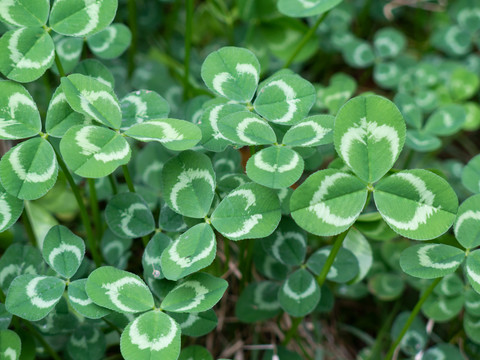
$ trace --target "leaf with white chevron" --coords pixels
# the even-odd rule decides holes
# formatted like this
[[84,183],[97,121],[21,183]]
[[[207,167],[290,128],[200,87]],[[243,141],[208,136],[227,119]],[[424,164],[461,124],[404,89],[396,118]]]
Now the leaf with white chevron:
[[116,23],[109,26],[103,30],[92,35],[87,38],[87,43],[91,51],[98,57],[104,59],[113,59],[118,57],[123,54],[130,45],[132,37],[130,29],[125,25],[121,23]]
[[7,193],[0,183],[0,233],[6,230],[16,223],[23,211],[24,205],[23,201],[14,196]]
[[262,238],[271,234],[276,228],[281,219],[280,203],[277,195],[273,190],[254,183],[248,183],[237,188],[229,193],[216,208],[211,217],[211,221],[216,230],[229,239],[234,240],[239,240],[249,238]]
[[306,118],[300,123],[290,128],[285,134],[283,138],[282,143],[287,146],[311,147],[328,144],[333,142],[333,131],[334,117],[330,115],[315,115]]
[[78,125],[69,129],[62,138],[60,145],[60,151],[66,164],[77,175],[88,178],[99,178],[107,176],[113,172],[120,166],[128,163],[131,156],[131,151],[130,146],[124,137],[112,130],[107,128],[93,125]]
[[[339,283],[347,283],[356,277],[359,272],[359,264],[357,259],[351,251],[344,247],[339,249],[339,250],[331,266],[327,275],[328,280]],[[332,246],[324,246],[312,254],[307,261],[307,267],[316,275],[320,274],[332,249]]]
[[287,277],[287,278],[279,290],[278,294],[278,298],[281,308],[291,315],[297,317],[305,316],[314,310],[320,299],[320,289],[313,275],[307,269],[299,269]]
[[147,277],[157,279],[161,279],[165,277],[162,270],[161,265],[161,258],[162,254],[168,246],[172,243],[172,239],[171,239],[166,235],[162,233],[158,232],[152,237],[148,243],[142,256],[142,264],[144,272],[144,278]]
[[68,287],[68,299],[71,306],[79,313],[85,317],[89,319],[98,319],[103,317],[111,313],[111,310],[100,306],[94,303],[88,296],[85,289],[87,279],[80,279],[71,282]]
[[380,96],[372,95],[357,97],[349,101],[340,109],[335,120],[334,131],[334,141],[336,150],[342,159],[354,172],[361,179],[370,183],[377,181],[391,168],[399,156],[405,141],[406,126],[402,115],[395,105],[389,100]]
[[477,293],[480,293],[480,251],[477,250],[470,253],[467,257],[466,261],[466,265],[464,269],[464,272],[470,284]]
[[290,208],[293,218],[299,226],[311,233],[321,236],[327,236],[339,234],[349,228],[357,219],[365,204],[367,197],[367,192],[366,184],[353,175],[345,172],[333,169],[329,169],[316,172],[307,178],[293,193],[290,200]]
[[12,330],[2,329],[0,332],[0,358],[7,360],[19,360],[22,348],[21,340],[18,334]]
[[0,21],[16,27],[29,27],[42,26],[46,24],[48,18],[50,7],[50,1],[48,0],[29,1],[15,0],[2,0],[0,3]]
[[104,333],[99,328],[92,324],[85,321],[83,324],[76,328],[74,332],[71,335],[67,344],[66,349],[71,358],[76,358],[80,354],[91,359],[99,359],[105,357],[106,345],[106,341]]
[[460,244],[467,249],[471,249],[480,246],[480,194],[476,194],[468,198],[460,205],[454,225],[454,232],[457,239]]
[[266,145],[275,143],[277,140],[275,133],[268,123],[257,115],[248,111],[239,111],[221,118],[218,123],[219,133],[236,145]]
[[269,319],[277,315],[282,311],[277,296],[279,288],[278,284],[272,281],[251,282],[242,292],[236,303],[235,312],[236,317],[242,322],[251,323]]
[[415,169],[398,172],[381,180],[375,187],[374,198],[377,208],[383,218],[394,231],[403,236],[417,240],[426,240],[435,238],[446,232],[452,225],[457,213],[458,205],[458,197],[447,181],[435,174],[426,170]]
[[44,239],[42,252],[44,259],[50,267],[62,276],[68,279],[75,275],[83,259],[85,252],[85,245],[83,240],[74,234],[67,228],[61,225],[56,225],[49,230]]
[[164,98],[154,91],[146,90],[137,90],[139,91],[134,91],[128,94],[121,99],[120,104],[122,111],[122,123],[121,130],[126,130],[136,124],[151,120],[167,118],[170,112],[170,105]]
[[255,55],[247,49],[234,47],[223,47],[217,51],[210,53],[207,57],[202,65],[201,72],[201,76],[208,88],[220,96],[236,101],[245,103],[250,101],[255,93],[259,81],[260,73],[260,65]]

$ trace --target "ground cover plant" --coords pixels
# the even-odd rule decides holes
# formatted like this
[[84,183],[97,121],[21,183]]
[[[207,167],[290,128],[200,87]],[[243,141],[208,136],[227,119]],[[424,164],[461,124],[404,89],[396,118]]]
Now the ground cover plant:
[[480,113],[479,98],[480,76],[480,5],[477,1],[283,0],[140,0],[0,0],[0,359],[159,359],[163,360],[256,359],[270,360],[323,359],[480,359]]

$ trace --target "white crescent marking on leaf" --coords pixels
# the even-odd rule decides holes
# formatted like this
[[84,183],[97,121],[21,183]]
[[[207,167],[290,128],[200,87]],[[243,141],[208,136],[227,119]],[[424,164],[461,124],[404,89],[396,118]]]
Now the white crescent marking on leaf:
[[133,285],[138,286],[150,292],[148,288],[143,282],[138,279],[131,277],[124,277],[111,283],[102,284],[102,288],[106,289],[105,295],[107,295],[112,303],[118,308],[122,311],[134,313],[138,311],[137,310],[129,307],[122,303],[119,299],[120,294],[119,291],[123,286],[128,285]]
[[47,301],[43,300],[38,294],[36,290],[36,286],[37,286],[39,282],[47,278],[47,276],[38,276],[40,277],[36,277],[29,281],[29,282],[26,286],[26,294],[30,300],[31,303],[36,307],[41,309],[45,309],[53,306],[57,303],[59,299],[55,299]]

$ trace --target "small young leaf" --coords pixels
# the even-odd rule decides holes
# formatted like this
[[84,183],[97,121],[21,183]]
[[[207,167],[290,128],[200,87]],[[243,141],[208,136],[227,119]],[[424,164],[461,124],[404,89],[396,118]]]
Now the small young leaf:
[[127,192],[129,193],[120,193],[111,198],[106,207],[105,212],[106,222],[113,233],[120,237],[127,238],[135,238],[147,235],[153,231],[155,227],[155,221],[151,212],[147,205],[141,196],[135,193]]
[[120,23],[115,23],[87,38],[87,42],[90,49],[93,53],[100,58],[107,59],[113,59],[118,57],[130,46],[132,35],[128,27]]
[[456,271],[456,270],[463,261],[465,257],[465,253],[462,250],[452,246],[441,244],[432,244],[421,244],[407,248],[402,253],[400,259],[400,266],[405,273],[412,276],[424,279],[431,279],[445,276]]
[[143,314],[128,324],[121,335],[120,344],[120,349],[123,357],[127,360],[177,359],[180,353],[181,339],[181,333],[179,325],[170,317],[165,313],[155,310]]
[[68,279],[75,275],[83,259],[85,252],[85,245],[82,239],[74,234],[67,228],[59,225],[58,225],[51,228],[46,235],[43,244],[43,258],[51,268],[64,277]]
[[153,141],[157,141],[159,142],[168,149],[176,151],[181,151],[189,149],[195,146],[201,139],[201,132],[198,126],[187,121],[167,118],[163,119],[156,119],[147,121],[134,125],[125,131],[125,135],[129,136],[137,140],[146,142]]
[[[349,249],[341,247],[327,275],[328,280],[339,283],[345,283],[355,278],[359,272],[359,265],[357,259]],[[307,266],[314,274],[319,275],[322,270],[331,251],[332,246],[325,246],[313,253],[307,261]]]
[[0,179],[3,186],[8,193],[20,199],[29,200],[33,200],[42,197],[52,188],[56,181],[58,172],[57,160],[52,146],[42,138],[38,137],[22,142],[11,149],[0,159]]
[[239,111],[231,114],[219,119],[218,128],[222,136],[237,145],[266,145],[275,143],[277,139],[273,130],[267,122],[253,113],[248,111]]
[[41,276],[26,274],[14,279],[10,286],[5,303],[7,311],[24,319],[31,321],[37,321],[45,317],[53,309],[60,299],[65,289],[65,282],[57,278],[49,276]]
[[1,4],[0,20],[10,25],[21,27],[33,27],[45,25],[48,18],[50,7],[50,2],[47,0],[30,1],[16,0],[4,1]]
[[103,317],[111,313],[111,311],[105,308],[95,304],[88,296],[85,289],[87,279],[82,279],[71,282],[68,287],[68,298],[71,305],[76,311],[87,318],[92,319],[98,319]]
[[397,159],[403,147],[405,140],[405,122],[400,112],[392,102],[380,96],[371,95],[357,97],[347,102],[340,110],[335,120],[334,133],[335,148],[342,159],[355,173],[359,177],[363,180],[370,183],[377,181],[391,168]]
[[262,321],[272,318],[281,312],[281,308],[277,297],[279,286],[277,283],[270,281],[263,281],[249,284],[242,292],[236,303],[235,312],[236,317],[241,321],[247,323]]
[[161,279],[165,277],[162,271],[161,266],[161,258],[162,254],[167,247],[173,242],[169,237],[162,233],[158,232],[151,239],[148,243],[143,254],[142,259],[142,265],[145,273],[152,277],[156,279]]
[[26,89],[21,85],[11,81],[0,81],[0,139],[9,140],[20,139],[32,137],[38,134],[41,130],[41,119],[35,103],[33,99]]
[[0,357],[3,359],[15,360],[19,360],[22,348],[21,340],[17,333],[11,330],[3,329],[0,332]]
[[282,141],[283,144],[289,146],[308,147],[312,147],[327,144],[333,142],[333,131],[334,117],[330,115],[314,115],[306,118],[300,123],[290,128],[285,134]]
[[315,279],[310,272],[305,269],[299,269],[289,276],[280,288],[278,292],[278,301],[283,309],[292,316],[299,317],[305,316],[314,310],[320,299],[320,289]]
[[211,217],[212,226],[224,236],[232,240],[240,240],[248,238],[262,238],[268,236],[276,229],[281,217],[280,205],[278,197],[274,191],[254,183],[248,183],[237,188],[228,194],[216,208]]
[[53,63],[55,55],[54,47],[54,43],[47,31],[40,27],[28,27],[8,31],[0,38],[0,51],[3,55],[0,58],[0,71],[9,79],[19,82],[30,82],[35,80],[42,76],[45,72]]
[[185,151],[168,161],[164,166],[162,173],[162,187],[165,201],[172,210],[182,215],[195,218],[202,218],[208,214],[215,192],[215,173],[212,166],[211,161],[206,155],[192,151]]
[[[80,59],[82,53],[84,41],[82,38],[77,38],[67,37],[57,34],[53,38],[55,45],[55,50],[58,57],[65,73],[69,73],[73,71]],[[52,70],[58,74],[58,68],[56,64],[52,65]]]
[[108,266],[95,269],[89,276],[86,283],[85,289],[88,296],[97,305],[122,313],[133,313],[142,312],[153,308],[154,304],[153,296],[147,286],[138,276],[131,273]]
[[98,32],[108,26],[114,20],[118,5],[118,0],[89,1],[81,0],[64,0],[54,2],[51,11],[49,21],[50,27],[56,32],[60,34],[76,37],[84,37]]
[[426,240],[435,238],[441,235],[449,229],[455,219],[458,207],[458,199],[453,189],[443,178],[426,170],[417,169],[398,172],[384,179],[377,184],[374,191],[374,199],[378,210],[383,218],[392,229],[403,236],[417,240]]
[[141,123],[145,121],[166,118],[170,112],[170,106],[165,99],[154,91],[144,90],[138,90],[130,93],[123,97],[120,104],[122,111],[122,125],[121,129],[125,130],[136,124]]
[[195,313],[205,311],[211,308],[220,300],[228,286],[228,283],[224,280],[205,273],[196,273],[183,280],[166,296],[161,305],[161,307],[165,310],[173,312],[180,312]]
[[207,57],[202,65],[201,76],[208,88],[218,94],[229,99],[240,102],[249,102],[252,98],[256,90],[259,81],[260,69],[260,65],[254,54],[248,50],[243,48],[229,47],[223,47],[217,51],[210,53]]
[[278,10],[283,14],[290,17],[308,17],[312,16],[319,15],[328,11],[338,5],[342,0],[280,0],[278,3]]
[[364,207],[368,192],[365,184],[353,175],[340,171],[332,169],[328,169],[319,171],[310,176],[294,191],[290,200],[290,208],[293,218],[298,225],[309,232],[322,236],[336,235],[344,231],[353,224]]
[[87,323],[82,325],[75,330],[71,336],[67,344],[67,352],[73,360],[99,360],[105,358],[106,344],[105,336],[101,330]]
[[480,193],[480,154],[471,159],[463,169],[461,179],[463,184],[467,189],[473,193]]
[[74,173],[80,176],[90,178],[99,178],[107,176],[117,169],[121,165],[127,164],[130,159],[131,151],[129,144],[124,137],[112,130],[103,127],[91,125],[84,126],[79,125],[71,128],[66,132],[60,143],[60,150],[65,162]]
[[297,124],[305,118],[315,102],[316,92],[313,86],[310,82],[295,74],[289,74],[285,75],[277,75],[271,77],[263,83],[254,104],[255,111],[269,121],[277,124],[288,125]]
[[61,77],[61,87],[65,94],[68,103],[75,111],[91,117],[101,123],[109,127],[116,129],[120,129],[122,115],[118,99],[112,89],[107,85],[92,77],[79,74],[74,74],[67,77]]
[[161,265],[162,271],[165,277],[170,280],[178,280],[204,268],[211,264],[215,257],[216,253],[216,237],[211,227],[208,224],[202,223],[194,226],[181,235],[164,250],[161,257]]

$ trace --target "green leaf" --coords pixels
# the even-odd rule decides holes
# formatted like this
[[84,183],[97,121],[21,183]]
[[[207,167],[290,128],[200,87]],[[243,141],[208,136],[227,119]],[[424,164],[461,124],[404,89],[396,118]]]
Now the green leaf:
[[67,77],[61,77],[61,85],[67,100],[72,109],[78,112],[91,117],[101,123],[109,127],[116,129],[120,128],[122,116],[119,102],[115,94],[111,88],[98,80],[91,77],[79,74],[74,74]]
[[79,125],[87,125],[90,121],[90,117],[74,111],[70,106],[68,102],[61,86],[59,86],[55,91],[50,101],[47,112],[45,124],[46,132],[53,137],[63,137],[70,128]]
[[59,274],[68,279],[75,275],[83,259],[85,252],[85,245],[83,240],[79,237],[72,233],[66,226],[56,225],[49,230],[45,237],[42,251],[44,259],[49,266]]
[[73,360],[99,360],[105,358],[106,344],[106,340],[103,332],[92,324],[86,324],[82,325],[76,329],[70,337],[67,346],[67,352]]
[[277,124],[288,125],[297,124],[305,118],[315,102],[316,96],[316,90],[310,82],[295,74],[282,75],[272,76],[263,83],[254,104],[255,111],[269,121]]
[[[400,349],[407,355],[413,356],[421,351],[427,344],[428,340],[428,336],[426,332],[426,326],[419,316],[417,314],[400,343]],[[394,341],[400,334],[410,315],[410,312],[405,311],[396,316],[396,317],[390,332],[391,341]]]
[[467,313],[464,317],[463,322],[463,327],[468,338],[478,343],[478,339],[480,335],[480,317],[474,316],[471,315]]
[[252,99],[258,85],[260,72],[260,65],[254,54],[247,49],[234,47],[223,47],[217,51],[211,53],[207,57],[202,65],[201,72],[201,77],[209,89],[219,95],[238,102],[248,102]]
[[[84,41],[82,38],[77,38],[67,37],[57,34],[53,38],[55,45],[55,50],[58,57],[65,73],[70,73],[75,68],[79,61],[82,53]],[[59,75],[58,68],[56,64],[52,65],[52,69],[55,73]]]
[[130,254],[129,250],[132,244],[132,238],[123,238],[116,235],[108,228],[104,232],[101,241],[100,245],[103,258],[105,260],[106,264],[114,266],[121,269],[125,269],[121,265],[129,254]]
[[155,230],[155,221],[151,212],[144,200],[141,196],[135,193],[128,192],[126,193],[121,193],[114,196],[109,200],[105,210],[105,216],[107,224],[114,234],[120,237],[127,238],[135,238],[147,235]]
[[71,305],[76,311],[87,318],[92,319],[98,319],[103,317],[111,313],[111,311],[105,308],[95,304],[88,296],[85,289],[87,279],[82,279],[71,282],[68,287],[68,298]]
[[115,78],[111,72],[103,63],[98,60],[94,59],[87,59],[82,61],[75,67],[73,72],[76,73],[91,77],[99,81],[110,88],[114,88],[115,84]]
[[38,137],[22,142],[11,149],[0,159],[0,179],[3,186],[8,193],[20,199],[29,200],[33,200],[42,197],[52,188],[56,181],[58,172],[58,167],[54,151],[51,145],[42,138]]
[[312,16],[319,15],[328,11],[338,5],[343,0],[280,0],[278,3],[278,10],[283,14],[290,17],[308,17]]
[[442,28],[433,33],[431,43],[437,48],[443,51],[448,55],[453,56],[459,56],[464,55],[471,51],[472,47],[470,34],[457,25],[451,25]]
[[150,274],[149,277],[152,277],[156,279],[161,279],[165,277],[162,271],[161,266],[161,256],[165,249],[170,245],[172,241],[169,237],[164,234],[159,232],[152,237],[148,243],[142,256],[142,265],[145,273]]
[[[357,259],[351,251],[346,248],[342,247],[337,254],[331,267],[327,275],[328,280],[339,283],[345,283],[355,278],[359,272],[359,264]],[[312,272],[318,276],[321,272],[331,251],[332,246],[325,246],[313,253],[307,261],[307,266]]]
[[276,283],[271,281],[251,282],[242,292],[236,303],[235,312],[236,317],[241,321],[247,323],[262,321],[272,318],[280,313],[281,309],[277,294],[280,286]]
[[[23,201],[7,193],[0,183],[0,233],[8,229],[13,225],[14,225],[22,213],[24,208]],[[1,277],[1,271],[0,274]]]
[[216,254],[216,237],[211,227],[208,224],[202,223],[194,226],[181,235],[164,250],[161,257],[161,266],[163,274],[167,279],[176,281],[182,278],[206,267],[212,263]]
[[48,18],[50,8],[50,4],[49,0],[28,1],[22,0],[10,0],[12,1],[5,0],[0,5],[0,20],[10,25],[21,27],[32,27],[45,25]]
[[2,359],[17,360],[19,359],[21,354],[22,346],[21,340],[17,333],[11,330],[3,329],[5,330],[0,330],[0,355]]
[[383,301],[391,301],[401,296],[405,288],[405,283],[401,276],[395,273],[385,273],[381,272],[381,273],[376,274],[369,279],[368,284],[369,290],[379,299]]
[[474,251],[467,255],[466,265],[464,271],[471,285],[476,292],[480,294],[480,251]]
[[469,197],[460,206],[455,221],[454,228],[455,236],[460,244],[467,249],[471,249],[480,246],[480,194]]
[[440,323],[445,322],[452,319],[458,315],[462,309],[464,304],[464,298],[463,294],[453,297],[440,296],[435,294],[431,294],[426,300],[421,309],[424,315],[428,318]]
[[213,360],[213,358],[209,351],[205,348],[199,345],[193,345],[182,349],[179,359],[180,360],[188,360],[192,359],[197,360]]
[[406,45],[406,39],[402,32],[390,27],[384,27],[375,33],[374,37],[373,44],[376,54],[380,58],[394,58],[398,56],[404,49]]
[[107,27],[114,20],[118,5],[118,0],[89,1],[81,0],[65,0],[61,1],[55,1],[51,10],[49,22],[50,27],[56,32],[60,34],[77,37],[84,37],[100,31]]
[[305,269],[299,269],[290,275],[279,289],[278,294],[278,300],[282,309],[283,309],[292,316],[299,317],[305,316],[314,310],[320,299],[320,289],[314,277]]
[[282,141],[283,144],[288,146],[311,147],[328,144],[333,142],[333,131],[334,117],[330,115],[314,115],[306,118],[300,123],[290,128],[285,134]]
[[458,68],[454,70],[450,77],[449,86],[450,93],[455,101],[461,102],[470,98],[479,90],[480,80],[477,74],[462,67],[458,67]]
[[119,23],[115,23],[87,38],[88,45],[93,54],[94,54],[100,58],[107,59],[113,59],[119,57],[130,46],[132,35],[129,28],[123,24]]
[[9,81],[0,81],[0,139],[9,140],[28,138],[37,135],[41,130],[42,125],[39,112],[33,99],[26,89],[19,84]]
[[0,303],[0,330],[7,330],[10,325],[12,318],[12,314],[11,314],[6,310],[5,305],[6,304]]
[[51,67],[54,61],[55,54],[54,47],[54,43],[47,31],[39,27],[30,27],[7,31],[0,39],[0,51],[3,55],[0,58],[0,71],[9,79],[19,82],[31,82],[41,77],[47,69]]
[[228,194],[216,208],[211,217],[211,221],[216,230],[229,239],[234,240],[240,240],[248,238],[262,238],[268,236],[276,229],[281,217],[280,205],[278,197],[274,191],[254,183],[248,183],[237,188]]
[[159,142],[168,149],[176,151],[181,151],[189,149],[195,146],[201,139],[201,132],[198,126],[187,121],[167,118],[163,119],[156,119],[147,121],[134,125],[125,131],[125,135],[144,142],[155,141]]
[[212,309],[203,312],[197,313],[172,313],[168,314],[179,324],[183,335],[193,337],[197,337],[205,335],[211,332],[217,326],[218,320],[214,310]]
[[122,313],[133,313],[142,312],[153,308],[154,304],[153,296],[147,286],[138,276],[131,273],[108,266],[103,266],[93,271],[89,276],[86,283],[85,289],[88,296],[97,305]]
[[439,107],[427,120],[425,127],[425,131],[429,132],[436,135],[443,136],[449,136],[454,134],[458,132],[463,126],[466,120],[466,112],[462,105],[454,104],[450,104]]
[[228,115],[220,119],[218,123],[218,128],[221,135],[236,145],[266,145],[275,143],[277,140],[275,133],[268,123],[260,117],[249,111],[240,111]]
[[440,359],[459,360],[463,360],[464,358],[458,347],[452,344],[446,343],[442,343],[428,349],[423,355],[422,360],[436,360]]
[[168,161],[164,166],[162,172],[162,191],[164,195],[164,200],[172,210],[182,215],[195,218],[202,218],[208,214],[215,192],[215,173],[212,166],[211,161],[206,155],[192,151],[185,151]]
[[358,264],[358,273],[353,280],[354,284],[360,281],[366,277],[372,266],[373,262],[373,256],[372,249],[368,241],[357,228],[353,228],[349,230],[342,244],[344,248],[348,250],[356,257]]
[[428,244],[419,244],[408,248],[403,251],[400,258],[400,266],[405,273],[412,276],[424,279],[431,279],[445,276],[449,274],[454,273],[465,258],[465,254],[462,250],[452,246],[441,244],[436,244],[430,243]]
[[462,183],[467,189],[473,193],[480,193],[480,154],[471,159],[463,169],[461,179]]
[[213,307],[221,298],[228,287],[228,283],[224,280],[202,272],[194,274],[178,283],[172,291],[170,291],[161,304],[161,308],[167,311],[176,312],[180,312],[195,313],[205,311]]
[[354,68],[364,68],[372,65],[375,59],[375,55],[372,46],[366,41],[359,39],[353,39],[348,45],[344,47],[342,52],[345,62],[350,66]]
[[319,171],[310,176],[294,191],[290,200],[290,208],[293,218],[298,225],[309,232],[321,236],[327,236],[339,234],[349,228],[355,221],[364,207],[368,191],[365,184],[353,175],[340,171],[332,169],[328,169]]
[[[468,288],[465,292],[465,310],[469,315],[476,316],[480,316],[480,294],[471,288]],[[463,288],[463,281],[462,284],[462,292],[464,291]]]
[[136,124],[141,123],[145,121],[166,118],[170,112],[170,106],[165,99],[154,91],[146,90],[139,90],[130,93],[123,97],[120,104],[122,111],[122,125],[121,129],[125,130]]
[[402,74],[402,68],[398,64],[394,62],[389,61],[387,62],[383,62],[376,64],[374,68],[373,77],[376,83],[381,87],[387,89],[395,89],[400,81]]
[[426,132],[422,130],[407,130],[405,145],[411,149],[420,152],[429,152],[440,148],[442,144],[441,140],[436,136]]
[[384,179],[377,184],[374,191],[374,199],[378,210],[389,226],[396,232],[403,236],[417,240],[426,240],[435,238],[441,235],[449,229],[455,219],[458,207],[458,199],[453,189],[443,178],[426,170],[417,169],[398,172]]
[[154,310],[143,314],[127,325],[122,334],[120,341],[120,349],[123,357],[127,360],[149,360],[172,359],[177,359],[180,353],[181,339],[181,332],[177,323],[170,317],[166,314],[158,310]]
[[399,92],[395,95],[394,100],[395,103],[405,119],[406,123],[416,129],[420,129],[422,127],[423,117],[421,109],[417,106],[414,99],[409,94]]
[[77,175],[88,178],[100,178],[109,175],[121,165],[127,164],[130,160],[131,152],[130,146],[124,137],[112,130],[103,127],[91,125],[84,126],[80,125],[71,128],[66,132],[60,143],[60,150],[64,160],[70,169]]
[[273,234],[266,238],[261,240],[261,243],[266,252],[285,265],[298,266],[302,264],[304,260],[307,248],[307,241],[305,232],[289,217],[283,217],[279,226],[274,232]]
[[340,110],[335,120],[334,133],[334,141],[336,150],[344,162],[353,170],[355,174],[363,180],[370,183],[377,181],[391,168],[397,159],[404,145],[406,128],[404,119],[394,103],[385,98],[374,95],[357,97],[347,102]]
[[63,280],[49,276],[41,276],[26,274],[14,279],[10,286],[5,303],[7,311],[24,319],[31,321],[37,321],[45,317],[55,306],[61,298],[65,288],[65,283]]
[[303,160],[299,154],[293,150],[289,148],[281,146],[271,146],[256,153],[248,160],[246,168],[248,177],[257,183],[272,188],[284,188],[293,184],[299,179],[303,172],[304,168],[304,164]]

